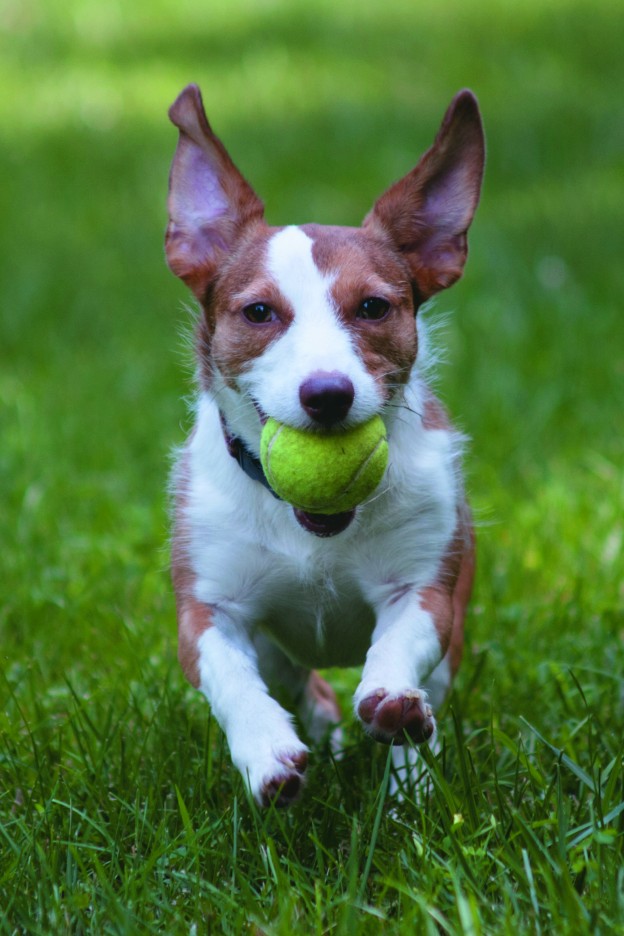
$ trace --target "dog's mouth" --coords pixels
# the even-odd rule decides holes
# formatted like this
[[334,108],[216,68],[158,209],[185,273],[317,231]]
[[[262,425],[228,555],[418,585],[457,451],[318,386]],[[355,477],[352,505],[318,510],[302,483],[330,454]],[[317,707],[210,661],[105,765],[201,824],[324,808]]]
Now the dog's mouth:
[[[344,531],[351,523],[355,516],[356,509],[338,513],[330,514],[314,513],[293,507],[294,516],[302,528],[318,537],[327,538],[334,536]],[[251,398],[263,427],[269,418],[255,398]]]
[[344,531],[350,524],[354,518],[355,514],[355,509],[341,513],[331,514],[314,514],[294,507],[294,513],[295,517],[301,526],[307,531],[317,536],[325,538],[334,536]]
[[252,397],[252,402],[255,408],[259,418],[262,426],[265,425],[269,417],[260,406],[256,399]]

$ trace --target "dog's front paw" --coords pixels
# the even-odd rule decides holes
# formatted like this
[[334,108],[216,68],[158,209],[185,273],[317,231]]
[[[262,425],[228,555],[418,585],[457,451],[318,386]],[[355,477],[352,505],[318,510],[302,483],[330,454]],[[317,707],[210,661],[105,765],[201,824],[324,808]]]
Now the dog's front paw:
[[[267,806],[273,803],[278,806],[288,806],[296,799],[302,788],[308,760],[308,747],[302,743],[293,729],[290,718],[270,696],[262,695],[257,700],[256,711],[261,717],[250,730],[251,718],[237,722],[234,717],[229,723],[228,740],[233,760],[241,774],[250,793],[260,806]],[[263,702],[265,707],[263,712],[260,707]]]
[[368,694],[357,703],[357,713],[368,734],[376,740],[388,744],[399,745],[405,742],[406,734],[416,745],[429,741],[435,730],[435,721],[431,707],[426,702],[424,693],[418,690],[407,690],[397,693],[389,693],[383,688]]
[[306,749],[295,752],[283,752],[277,756],[274,771],[264,777],[260,786],[259,793],[255,798],[264,806],[268,806],[272,803],[279,807],[285,807],[291,805],[298,797],[303,785],[305,772],[307,766],[308,756]]

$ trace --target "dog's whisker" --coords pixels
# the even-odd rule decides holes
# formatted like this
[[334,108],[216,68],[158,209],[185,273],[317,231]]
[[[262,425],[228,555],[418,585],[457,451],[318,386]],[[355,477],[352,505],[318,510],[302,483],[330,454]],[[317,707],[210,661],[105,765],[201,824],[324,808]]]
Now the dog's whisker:
[[417,416],[421,419],[425,418],[424,417],[423,413],[418,410],[413,408],[409,406],[405,403],[395,403],[389,402],[385,404],[385,409],[391,409],[402,410],[413,414]]

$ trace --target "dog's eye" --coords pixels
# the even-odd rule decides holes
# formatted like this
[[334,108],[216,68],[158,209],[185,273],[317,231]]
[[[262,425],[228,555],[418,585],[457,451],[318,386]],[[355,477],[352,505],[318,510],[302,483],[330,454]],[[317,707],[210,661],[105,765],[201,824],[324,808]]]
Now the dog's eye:
[[377,297],[368,297],[361,303],[356,312],[356,318],[361,320],[370,321],[379,321],[385,318],[390,310],[390,304],[387,300]]
[[274,309],[266,303],[259,302],[248,305],[244,308],[242,313],[246,320],[253,324],[264,324],[277,321],[278,317]]

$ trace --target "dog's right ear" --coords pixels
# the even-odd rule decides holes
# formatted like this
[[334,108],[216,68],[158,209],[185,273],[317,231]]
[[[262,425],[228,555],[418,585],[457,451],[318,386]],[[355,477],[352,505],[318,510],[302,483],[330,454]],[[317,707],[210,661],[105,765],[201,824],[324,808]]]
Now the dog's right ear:
[[221,141],[214,134],[206,117],[199,88],[192,83],[184,89],[169,110],[169,118],[178,127],[180,134],[170,173],[168,205],[169,220],[165,242],[167,261],[171,271],[184,280],[198,298],[202,298],[216,273],[219,262],[232,247],[244,226],[263,217],[264,205],[234,165]]

